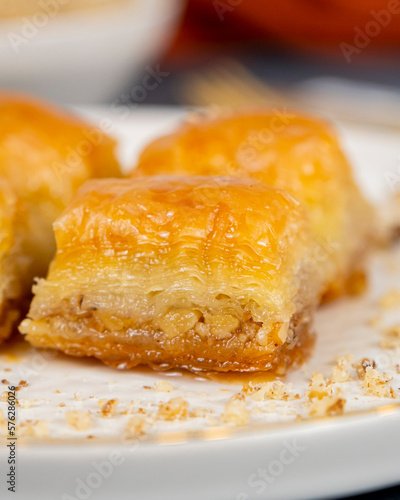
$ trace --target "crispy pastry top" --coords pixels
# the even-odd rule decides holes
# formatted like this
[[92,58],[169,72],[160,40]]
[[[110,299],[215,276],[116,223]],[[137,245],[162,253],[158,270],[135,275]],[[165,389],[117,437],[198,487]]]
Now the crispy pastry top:
[[116,142],[96,128],[65,111],[36,99],[19,94],[7,93],[0,93],[0,175],[8,179],[18,194],[25,196],[40,196],[49,200],[62,210],[83,181],[91,177],[120,176],[119,166],[114,155]]
[[20,201],[13,192],[10,186],[5,180],[0,178],[0,302],[6,300],[19,299],[21,295],[23,286],[25,279],[24,275],[30,261],[30,258],[21,254],[21,245],[25,228],[24,219],[26,215],[24,208]]
[[93,127],[68,113],[35,99],[18,94],[0,93],[0,177],[7,180],[19,199],[26,207],[26,228],[23,252],[34,259],[28,279],[45,274],[55,250],[54,238],[52,232],[52,224],[71,199],[80,185],[90,177],[121,176],[119,166],[114,153],[116,143],[97,128]]
[[191,307],[200,304],[211,309],[221,307],[221,299],[226,298],[232,307],[252,308],[253,317],[267,321],[268,317],[280,315],[287,322],[300,305],[308,305],[319,292],[320,287],[311,253],[310,232],[307,218],[299,202],[286,192],[270,188],[258,181],[218,177],[176,177],[156,176],[121,180],[115,179],[91,180],[82,187],[72,203],[54,225],[57,244],[57,253],[46,281],[36,288],[37,297],[49,293],[49,305],[56,286],[60,296],[68,297],[78,292],[98,295],[102,307],[114,307],[111,292],[124,296],[125,307],[134,307],[143,314],[164,314],[169,307]]
[[316,240],[316,252],[328,287],[336,280],[346,279],[360,260],[372,231],[372,212],[355,183],[350,166],[340,147],[334,129],[323,120],[293,112],[283,112],[268,110],[237,112],[217,117],[204,117],[182,125],[176,132],[155,140],[142,152],[136,169],[132,172],[132,176],[161,174],[192,175],[227,175],[256,179],[275,187],[287,190],[305,204]]

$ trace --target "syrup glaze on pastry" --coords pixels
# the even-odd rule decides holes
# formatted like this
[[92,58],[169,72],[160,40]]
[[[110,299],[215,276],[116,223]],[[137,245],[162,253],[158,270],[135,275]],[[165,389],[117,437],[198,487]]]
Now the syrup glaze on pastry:
[[363,270],[363,258],[372,238],[372,212],[355,183],[349,164],[340,147],[335,133],[329,125],[321,120],[297,114],[287,114],[282,117],[271,111],[248,112],[213,118],[203,117],[194,122],[185,124],[174,133],[155,140],[141,154],[137,168],[133,171],[132,176],[163,174],[190,175],[227,175],[257,179],[269,185],[289,191],[306,206],[315,238],[314,257],[319,263],[320,272],[325,285],[322,290],[325,299],[332,298],[357,286],[359,281],[354,278],[361,275]]
[[56,348],[75,356],[95,356],[110,365],[126,368],[145,363],[158,368],[183,367],[191,370],[250,371],[278,368],[282,373],[296,357],[296,353],[308,340],[310,319],[322,289],[312,252],[312,234],[302,206],[287,192],[271,188],[254,179],[190,176],[150,176],[136,179],[88,181],[54,225],[57,245],[57,252],[46,279],[39,280],[28,318],[21,323],[20,330],[34,346]]
[[120,176],[119,167],[114,155],[115,141],[89,125],[64,111],[34,99],[16,94],[0,93],[0,177],[7,179],[16,194],[27,205],[28,219],[28,230],[27,251],[33,256],[31,276],[43,276],[47,271],[47,267],[55,252],[55,245],[52,224],[71,199],[80,185],[87,179],[94,177]]
[[[15,94],[0,93],[0,145],[1,223],[0,230],[4,236],[1,243],[3,311],[0,318],[1,338],[7,337],[11,330],[12,319],[17,319],[22,300],[29,298],[34,277],[45,275],[55,251],[55,243],[52,224],[71,199],[82,182],[92,177],[120,176],[119,167],[114,155],[115,142],[98,130],[66,113],[41,102]],[[7,312],[12,303],[12,313]]]
[[23,219],[25,215],[17,198],[13,193],[6,181],[0,179],[0,341],[8,337],[12,330],[13,325],[19,317],[19,309],[21,305],[21,299],[24,286],[24,272],[28,268],[29,260],[23,254],[21,247],[22,243]]

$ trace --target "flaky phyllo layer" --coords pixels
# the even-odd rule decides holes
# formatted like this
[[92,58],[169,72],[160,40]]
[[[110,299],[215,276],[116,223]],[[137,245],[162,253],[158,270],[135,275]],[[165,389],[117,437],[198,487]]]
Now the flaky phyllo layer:
[[21,330],[33,345],[55,347],[73,355],[93,355],[112,365],[129,368],[142,362],[163,367],[176,366],[194,369],[241,370],[262,370],[285,366],[294,357],[290,351],[304,341],[312,311],[321,292],[321,283],[315,259],[309,222],[300,204],[289,193],[271,188],[256,180],[212,177],[168,177],[157,176],[138,179],[88,181],[55,225],[57,252],[47,278],[38,282],[29,316],[21,325]]
[[45,275],[55,251],[55,245],[52,224],[70,201],[80,185],[89,178],[98,177],[120,176],[119,166],[114,156],[115,142],[96,128],[65,111],[38,100],[23,95],[0,92],[0,177],[6,180],[18,198],[26,207],[24,222],[26,226],[24,252],[31,260],[31,267],[28,271],[30,288],[34,277]]
[[115,142],[98,130],[67,113],[25,96],[0,92],[0,186],[1,248],[0,264],[1,283],[0,340],[8,336],[19,315],[26,313],[21,304],[30,300],[33,278],[45,275],[55,251],[55,243],[52,224],[69,202],[80,185],[90,177],[120,176],[118,164],[114,156]]
[[179,175],[225,175],[256,179],[274,187],[287,190],[303,203],[309,217],[314,237],[314,259],[318,261],[324,285],[322,292],[325,297],[333,297],[347,291],[353,285],[352,278],[355,272],[363,271],[363,258],[372,238],[373,215],[356,184],[349,164],[341,149],[335,132],[329,124],[320,119],[309,117],[292,110],[283,114],[273,110],[266,109],[249,112],[237,112],[216,117],[206,117],[184,124],[173,133],[155,140],[142,152],[137,167],[133,172],[133,176],[168,174]]
[[8,183],[0,178],[0,341],[6,338],[10,335],[13,326],[19,317],[24,285],[26,285],[24,276],[28,267],[30,262],[29,258],[21,253],[23,232],[25,228],[23,220],[25,215],[23,208],[17,198],[13,193]]

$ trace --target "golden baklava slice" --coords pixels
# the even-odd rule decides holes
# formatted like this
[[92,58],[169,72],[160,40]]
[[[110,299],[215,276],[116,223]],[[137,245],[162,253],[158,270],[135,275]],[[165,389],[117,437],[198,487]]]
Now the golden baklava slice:
[[321,288],[312,251],[312,238],[307,217],[298,201],[285,191],[273,189],[256,180],[205,176],[150,176],[136,179],[89,180],[54,225],[57,251],[46,279],[40,280],[34,288],[34,297],[28,316],[19,327],[30,343],[39,347],[57,348],[73,356],[93,356],[112,366],[126,368],[146,363],[156,368],[182,367],[192,370],[247,371],[276,369],[281,373],[306,350],[309,343],[311,317]]
[[19,201],[5,180],[0,179],[0,342],[11,334],[13,327],[20,316],[23,298],[23,292],[26,281],[24,283],[24,274],[29,264],[29,257],[24,256],[22,250],[22,239],[24,227],[24,219],[25,213]]
[[133,176],[161,174],[192,175],[227,175],[256,179],[275,187],[287,190],[305,204],[315,238],[314,257],[319,263],[320,272],[324,282],[323,295],[327,298],[358,289],[362,282],[365,255],[372,238],[374,224],[371,209],[356,184],[349,163],[340,146],[335,130],[326,121],[292,111],[261,110],[254,112],[238,112],[210,117],[204,116],[188,122],[169,135],[157,139],[146,148],[141,155]]
[[85,122],[68,112],[36,99],[20,94],[0,92],[0,176],[7,180],[19,199],[27,206],[24,252],[33,260],[29,272],[30,280],[29,289],[33,277],[45,275],[49,264],[55,252],[55,245],[52,224],[71,199],[80,185],[89,178],[98,177],[120,176],[120,170],[115,155],[116,142],[105,134],[100,128]]

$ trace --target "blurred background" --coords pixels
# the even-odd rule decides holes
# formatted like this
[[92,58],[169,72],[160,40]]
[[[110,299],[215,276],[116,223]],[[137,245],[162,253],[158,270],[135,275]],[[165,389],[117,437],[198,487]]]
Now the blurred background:
[[[164,59],[164,64],[172,76],[167,89],[161,89],[150,97],[156,102],[162,102],[166,99],[175,102],[190,100],[186,90],[193,90],[193,86],[185,86],[192,73],[210,77],[214,71],[216,78],[227,77],[226,59],[237,61],[257,78],[279,90],[301,90],[321,99],[324,89],[330,93],[336,89],[346,93],[349,98],[355,97],[352,91],[380,89],[397,90],[400,82],[400,3],[386,0],[306,0],[301,1],[283,0],[276,2],[265,0],[189,0],[184,16],[174,40]],[[234,75],[240,75],[237,67]],[[317,89],[322,93],[315,96]]]
[[400,77],[400,0],[279,0],[147,0],[2,0],[0,7],[0,86],[26,90],[57,101],[75,104],[113,103],[203,105],[238,105],[248,102],[293,103],[314,108],[342,118],[398,126],[400,111],[399,89]]

